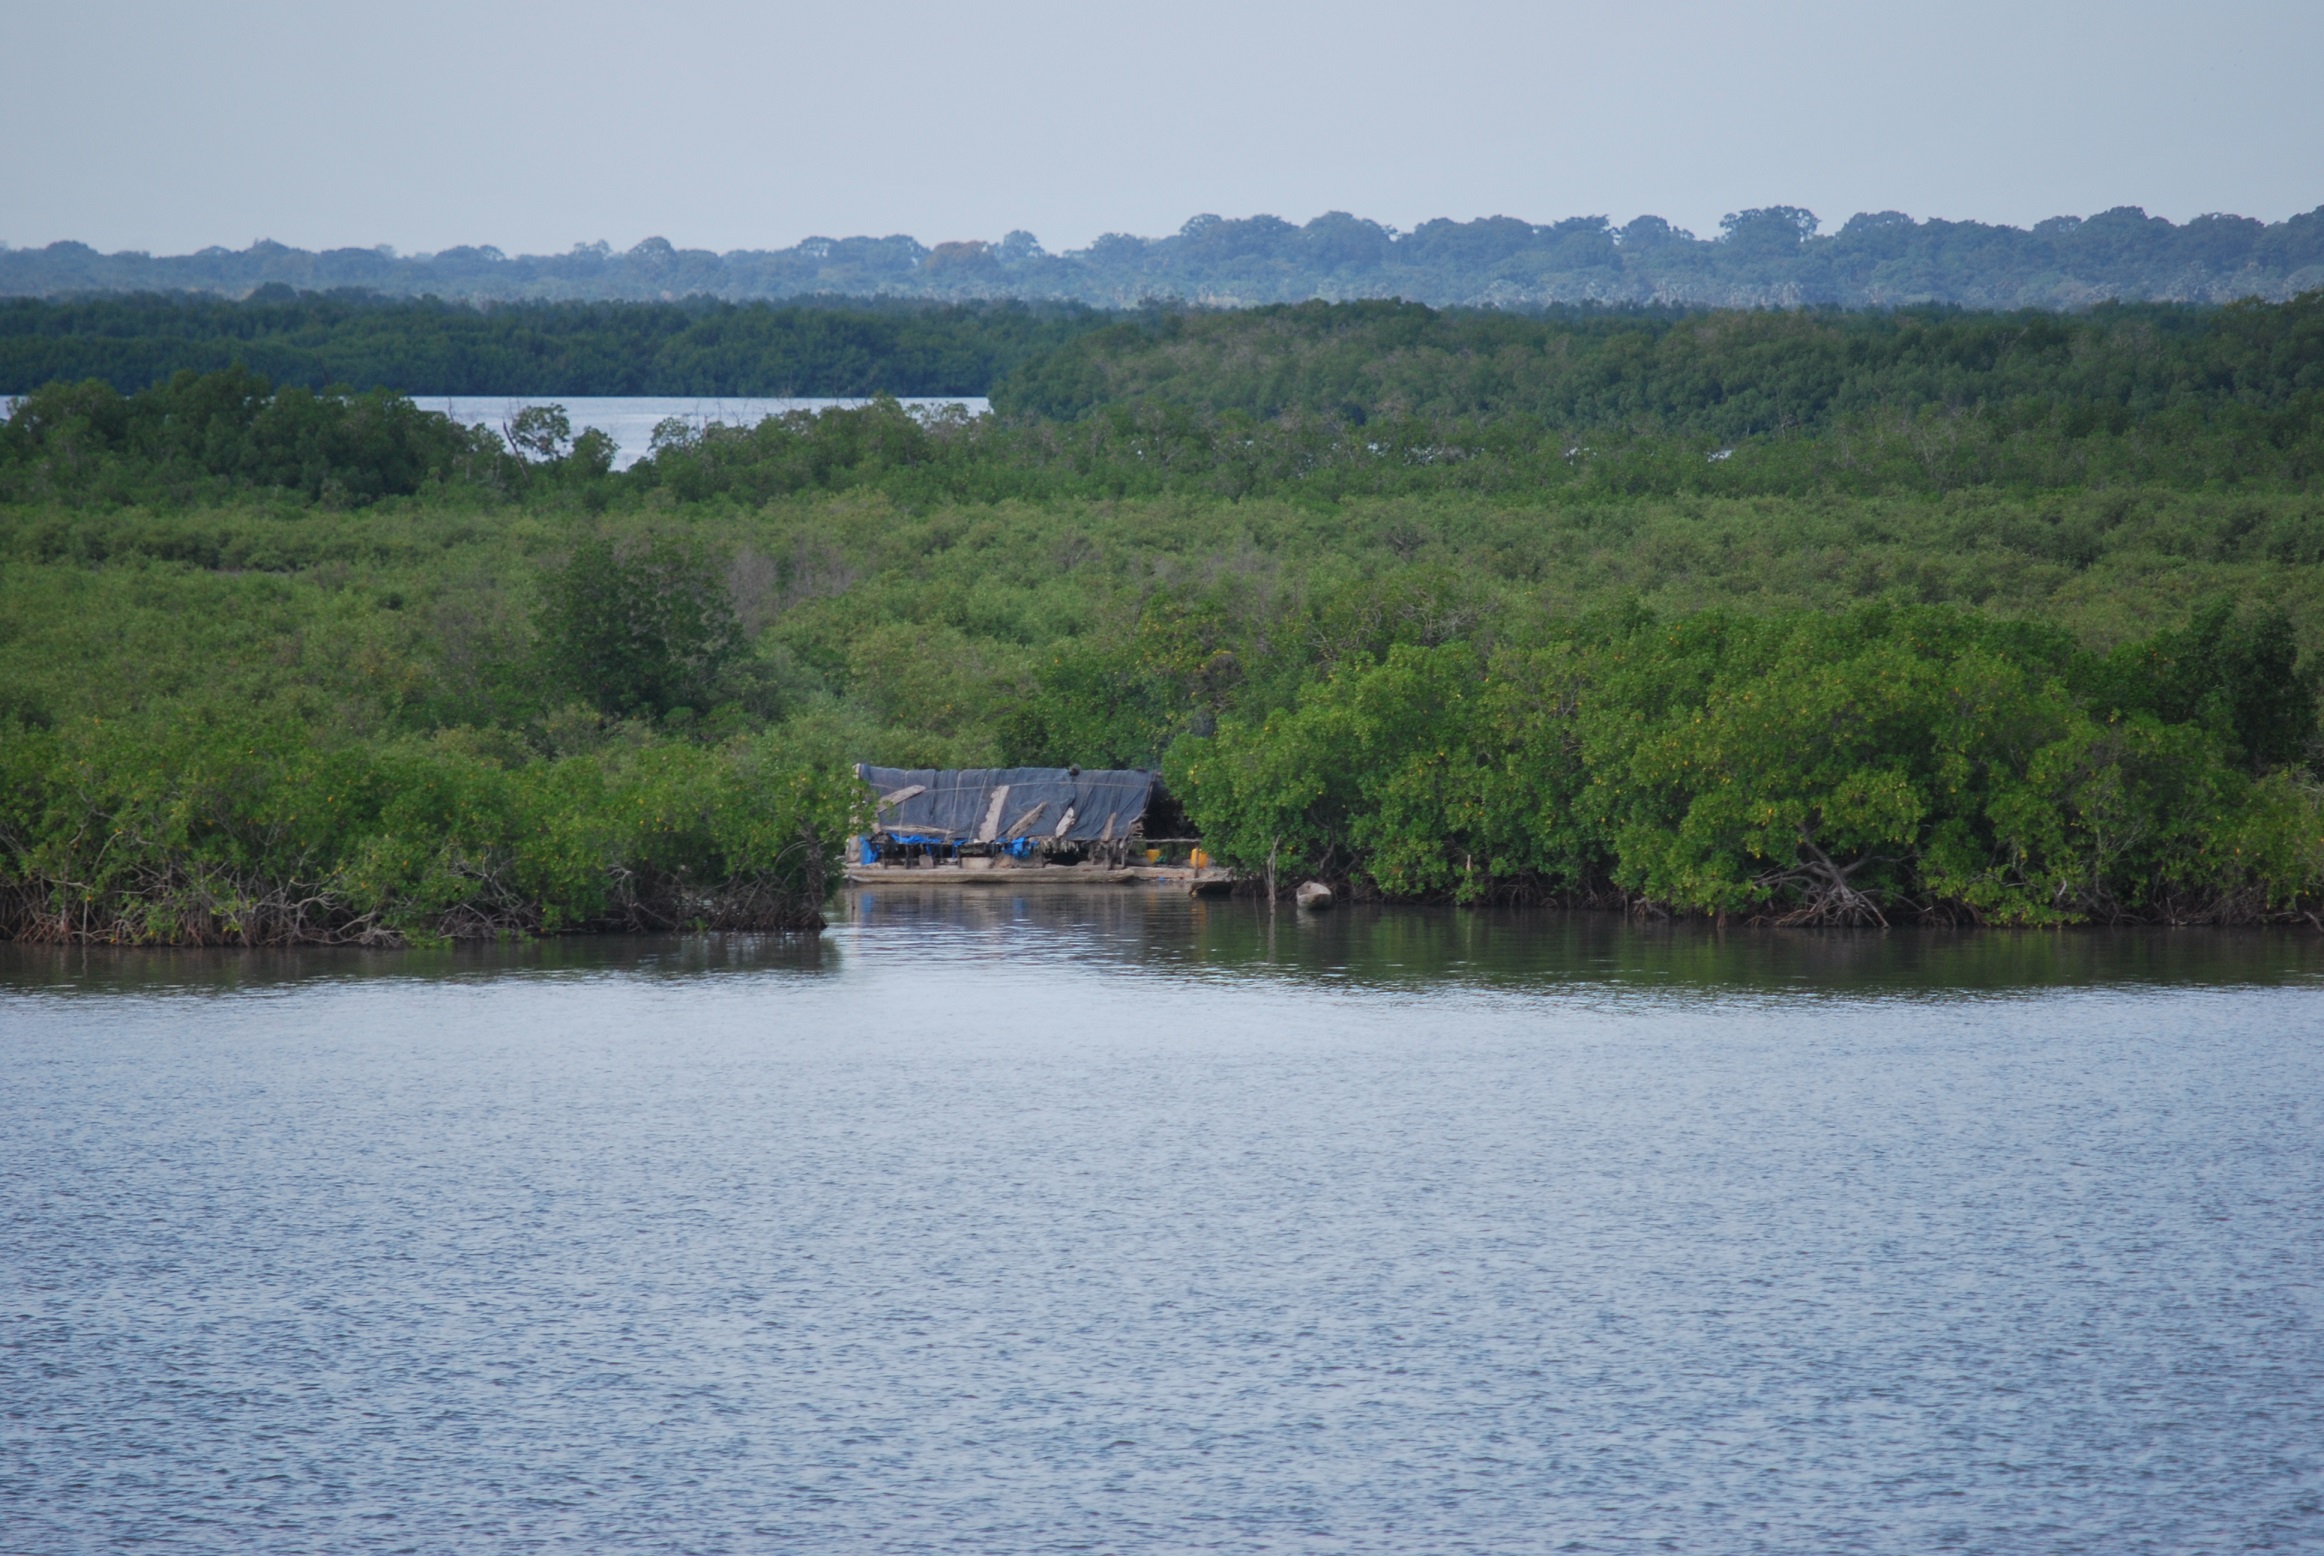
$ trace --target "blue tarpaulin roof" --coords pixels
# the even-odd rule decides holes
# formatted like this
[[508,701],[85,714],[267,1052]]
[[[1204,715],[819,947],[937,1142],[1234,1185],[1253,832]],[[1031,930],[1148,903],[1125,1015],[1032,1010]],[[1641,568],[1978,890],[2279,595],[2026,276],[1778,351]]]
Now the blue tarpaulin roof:
[[999,843],[1019,839],[1084,842],[1120,839],[1141,821],[1152,797],[1158,775],[1144,770],[1075,770],[1063,768],[920,770],[882,768],[859,764],[855,771],[881,795],[876,830],[893,835],[908,835],[965,843]]

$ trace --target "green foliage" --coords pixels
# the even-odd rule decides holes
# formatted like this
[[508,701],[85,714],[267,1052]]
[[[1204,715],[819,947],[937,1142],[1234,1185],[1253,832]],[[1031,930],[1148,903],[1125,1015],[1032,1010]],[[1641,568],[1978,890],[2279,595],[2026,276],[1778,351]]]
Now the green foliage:
[[132,721],[78,720],[46,730],[0,725],[0,931],[14,937],[133,944],[374,943],[593,928],[794,928],[817,924],[838,844],[856,824],[861,789],[843,769],[799,764],[762,739],[712,749],[668,742],[555,759],[501,760],[457,738],[318,742],[310,725],[285,719],[171,717]]
[[724,584],[699,546],[669,535],[653,535],[640,544],[623,547],[600,535],[580,540],[565,563],[546,576],[540,620],[541,646],[548,680],[576,694],[607,715],[661,717],[708,707],[720,675],[736,652],[738,630]]
[[900,309],[905,298],[1071,298],[1118,307],[1164,297],[1230,297],[1271,304],[1320,297],[1405,297],[1431,303],[1509,305],[1682,299],[1694,305],[1761,306],[1810,302],[1871,309],[1924,300],[1972,306],[2083,307],[2094,297],[2236,297],[2279,294],[2313,280],[2324,263],[2324,208],[2274,223],[2215,213],[2178,225],[2132,206],[2020,228],[1863,212],[1825,235],[1815,214],[1777,205],[1728,215],[1717,236],[1703,239],[1649,214],[1618,228],[1601,215],[1538,223],[1508,217],[1425,221],[1406,233],[1336,210],[1299,225],[1265,214],[1233,219],[1197,214],[1173,234],[1149,238],[1110,232],[1080,251],[1049,255],[1029,233],[925,246],[907,236],[806,239],[785,250],[689,251],[654,236],[619,254],[597,243],[559,255],[516,256],[466,245],[408,258],[365,248],[309,253],[270,242],[181,256],[101,255],[79,242],[0,251],[0,291],[58,297],[113,290],[227,293],[276,309],[312,301],[291,288],[365,288],[420,299],[845,297],[856,311],[875,293]]
[[2236,406],[2313,421],[2324,386],[2324,291],[2281,304],[2103,306],[2081,316],[1941,310],[1661,312],[1562,310],[1540,315],[1482,311],[1438,311],[1405,302],[1313,303],[1221,312],[1161,311],[1085,333],[1027,361],[993,388],[998,409],[1073,420],[1104,408],[1162,406],[1269,421],[1290,415],[1372,421],[1522,416],[1563,430],[1645,429],[1727,440],[1823,428],[1874,412],[1982,411],[2020,423],[2064,412],[2073,436],[2183,406]]
[[1432,648],[1399,643],[1378,664],[1353,659],[1257,724],[1229,718],[1213,736],[1184,738],[1171,747],[1166,777],[1217,856],[1252,871],[1353,876],[1389,896],[1477,901],[1496,894],[1582,890],[1597,872],[1596,839],[1571,816],[1582,773],[1571,739],[1572,657],[1565,647],[1504,651],[1485,661],[1466,643]]
[[1001,717],[999,733],[1004,759],[1012,764],[1155,768],[1178,735],[1209,726],[1241,686],[1244,668],[1229,643],[1233,626],[1216,607],[1167,594],[1145,600],[1132,627],[1117,641],[1069,640],[1051,649],[1027,687]]
[[2230,752],[2257,772],[2305,760],[2316,729],[2317,699],[2313,675],[2302,672],[2293,623],[2283,610],[2238,614],[2233,600],[2222,597],[2199,608],[2186,629],[2163,632],[2144,642],[2121,645],[2102,662],[2084,671],[2093,699],[2110,714],[2148,714],[2162,721],[2199,723],[2227,741]]
[[[2141,917],[2236,919],[2286,910],[2324,890],[2324,802],[2285,768],[2252,775],[2231,726],[2095,708],[2069,691],[2073,647],[2059,636],[1946,608],[1875,605],[1846,613],[1745,618],[1713,611],[1663,625],[1640,619],[1483,659],[1466,645],[1394,648],[1380,663],[1351,663],[1263,719],[1228,719],[1211,738],[1182,740],[1171,750],[1170,782],[1219,855],[1245,869],[1339,874],[1390,896],[1619,895],[1659,909],[1812,924],[1924,917],[2032,924]],[[2124,657],[2167,661],[2182,633]]]
[[425,412],[396,394],[273,390],[265,380],[236,367],[213,374],[178,373],[168,383],[124,397],[103,382],[53,383],[23,398],[0,428],[0,500],[117,501],[188,498],[251,489],[276,489],[337,505],[360,504],[455,479],[489,484],[504,478],[505,453],[497,439]]
[[126,394],[186,372],[209,373],[240,367],[282,384],[318,391],[339,384],[431,395],[674,396],[982,395],[999,374],[1104,318],[1076,308],[854,301],[776,306],[691,299],[682,303],[504,303],[481,309],[425,298],[397,300],[351,292],[299,294],[277,287],[242,301],[182,294],[0,299],[0,391],[59,381],[101,380]]
[[[0,428],[0,720],[10,932],[129,939],[365,939],[621,925],[791,922],[835,865],[849,765],[1160,764],[1217,854],[1255,873],[1319,872],[1395,898],[1563,898],[1792,921],[2250,919],[2319,912],[2313,651],[2324,638],[2324,531],[2302,310],[2103,315],[2055,338],[1992,320],[1582,322],[1484,354],[1501,323],[1360,307],[1224,326],[1159,318],[1090,360],[1146,371],[1148,344],[1254,354],[1122,389],[1077,420],[920,418],[893,401],[746,428],[673,429],[627,474],[546,405],[504,444],[382,396],[308,394],[233,371],[125,395],[88,382],[41,390]],[[1553,381],[1524,352],[1598,357],[1617,425],[1579,435],[1492,395]],[[1452,385],[1434,410],[1322,402],[1338,331],[1373,356],[1376,386]],[[1718,415],[1797,409],[1794,429],[1717,443]],[[1288,384],[1275,420],[1226,400],[1245,369]],[[1817,388],[1829,354],[1860,355],[1861,378]]]
[[[1621,501],[1650,496],[1857,495],[1995,488],[2019,491],[2077,491],[2116,487],[2308,489],[2324,466],[2324,398],[2279,411],[2185,407],[2147,417],[2082,418],[2046,402],[1996,410],[1865,411],[1816,429],[1732,441],[1658,430],[1575,431],[1531,417],[1351,419],[1291,415],[1261,422],[1240,412],[1158,405],[1116,405],[1072,423],[921,418],[893,403],[672,434],[622,480],[634,492],[662,491],[675,500],[756,502],[810,491],[881,490],[912,504],[1181,495],[1231,500],[1270,495],[1328,504],[1355,498],[1466,493],[1506,500]],[[2315,553],[2324,537],[2303,532],[2277,538],[2289,554]]]
[[562,459],[572,447],[572,429],[568,413],[563,405],[528,405],[519,410],[504,429],[510,446],[520,455],[541,461]]
[[[913,504],[1149,496],[1347,498],[1471,493],[1512,500],[2018,490],[2085,491],[2122,486],[2306,490],[2324,470],[2324,292],[2276,306],[2102,308],[2075,320],[2046,315],[1743,313],[1681,315],[1440,313],[1408,304],[1317,304],[1233,313],[1155,312],[1137,322],[1018,336],[1012,376],[994,389],[1002,417],[918,416],[885,398],[861,409],[771,418],[754,427],[665,425],[646,461],[616,476],[610,446],[551,404],[526,409],[499,437],[422,413],[395,395],[277,390],[239,366],[121,395],[99,382],[55,383],[27,397],[0,432],[0,499],[186,503],[270,488],[341,506],[439,488],[479,503],[556,494],[597,510],[654,501],[758,503],[803,492],[877,490]],[[2267,536],[2288,560],[2324,554],[2324,529]]]

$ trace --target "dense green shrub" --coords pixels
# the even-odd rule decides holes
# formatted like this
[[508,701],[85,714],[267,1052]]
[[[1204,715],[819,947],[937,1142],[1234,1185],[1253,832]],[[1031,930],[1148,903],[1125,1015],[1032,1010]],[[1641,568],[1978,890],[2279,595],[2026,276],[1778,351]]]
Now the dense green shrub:
[[2123,423],[2177,407],[2287,409],[2324,391],[2324,291],[2279,304],[2238,303],[2224,308],[2109,304],[2083,314],[1967,312],[1951,308],[1691,311],[1555,310],[1541,316],[1488,310],[1440,311],[1404,302],[1308,303],[1225,311],[1156,310],[1079,335],[1023,362],[992,393],[999,408],[1070,421],[1113,406],[1162,406],[1270,420],[1294,413],[1357,420],[1523,416],[1569,429],[1649,428],[1726,440],[1827,426],[1870,411],[2067,409],[2079,421]]
[[[848,763],[1162,765],[1217,854],[1253,874],[1320,873],[1402,899],[1554,897],[1793,922],[2257,919],[2320,912],[2313,663],[2324,634],[2324,506],[2309,311],[2119,314],[2060,335],[1989,320],[1569,322],[1613,400],[1509,406],[1497,382],[1547,384],[1542,363],[1452,363],[1446,342],[1492,345],[1503,325],[1359,308],[1228,326],[1155,322],[1119,361],[1156,374],[1071,421],[916,417],[894,402],[740,428],[667,427],[632,472],[548,408],[519,425],[523,454],[382,396],[278,392],[237,371],[121,396],[102,385],[52,385],[17,408],[0,434],[0,910],[6,933],[136,940],[380,939],[602,927],[807,921],[846,825]],[[1283,414],[1268,417],[1163,368],[1282,333]],[[1407,389],[1474,370],[1435,399],[1327,405],[1340,330]],[[1753,396],[1803,411],[1759,430],[1730,442],[1724,416]]]
[[[752,503],[804,492],[874,489],[917,503],[1186,495],[1229,500],[1272,495],[1326,503],[1361,497],[1480,494],[1506,501],[1600,501],[1689,494],[1724,496],[1944,492],[1968,489],[2081,490],[2134,486],[2306,488],[2324,471],[2324,390],[2282,408],[2180,406],[2143,416],[2086,417],[2048,400],[1993,407],[1866,407],[1814,428],[1789,427],[1727,438],[1652,424],[1581,427],[1531,414],[1348,417],[1297,411],[1264,421],[1239,410],[1120,402],[1070,422],[926,418],[888,400],[858,409],[772,418],[755,426],[676,430],[623,479],[635,493],[660,491],[684,503],[716,499]],[[2294,550],[2313,543],[2305,534],[2280,542]]]
[[124,396],[100,380],[51,384],[24,397],[0,427],[0,499],[60,497],[73,501],[195,497],[256,488],[282,490],[340,505],[360,504],[453,480],[492,484],[517,464],[497,437],[421,411],[400,395],[377,391],[357,394],[274,387],[238,367],[204,375],[181,371],[166,383]]
[[700,547],[665,533],[624,548],[601,534],[579,540],[568,559],[546,577],[540,621],[541,645],[548,681],[573,691],[607,715],[662,718],[683,707],[692,712],[709,706],[721,671],[736,652],[738,631],[726,590]]
[[798,764],[765,739],[711,748],[662,741],[558,759],[497,759],[460,740],[317,741],[313,728],[287,720],[176,718],[134,721],[77,720],[45,729],[0,723],[0,933],[38,940],[149,944],[377,943],[594,928],[813,927],[860,800],[847,770]]
[[[602,507],[662,500],[755,503],[802,492],[876,489],[913,503],[1182,495],[1336,502],[1359,496],[1483,493],[1509,500],[1610,500],[1652,496],[2098,489],[2125,486],[2308,488],[2324,471],[2324,292],[2277,305],[2109,307],[2079,318],[2027,313],[1444,314],[1406,304],[1316,304],[1228,313],[1162,311],[1095,330],[1022,313],[881,315],[863,328],[898,353],[989,327],[1016,367],[995,392],[999,418],[918,417],[890,399],[856,410],[705,429],[669,424],[636,469],[613,474],[604,438],[533,440],[522,459],[495,434],[422,413],[396,394],[270,387],[240,364],[121,394],[101,380],[53,383],[26,397],[0,431],[0,499],[188,502],[271,489],[342,507],[433,488]],[[714,308],[688,327],[708,354],[743,350],[749,309],[728,320]],[[844,333],[841,315],[804,309],[776,332],[792,344]],[[2299,530],[2268,538],[2289,557],[2317,553],[2318,537]],[[423,332],[452,315],[415,304],[392,316]],[[635,322],[613,310],[609,340]]]
[[[1608,895],[1659,909],[1796,922],[1880,922],[1903,916],[2042,923],[2146,917],[2244,919],[2290,910],[2324,890],[2324,806],[2295,769],[2255,759],[2228,716],[2243,665],[2217,654],[2201,688],[2175,633],[2093,668],[2060,636],[1945,608],[1878,606],[1843,613],[1748,618],[1713,611],[1664,625],[1641,619],[1534,648],[1400,647],[1311,683],[1293,705],[1172,747],[1170,780],[1219,856],[1253,873],[1324,872],[1391,896]],[[2113,705],[2178,697],[2177,717]],[[2240,631],[2262,645],[2280,634],[2265,621]]]

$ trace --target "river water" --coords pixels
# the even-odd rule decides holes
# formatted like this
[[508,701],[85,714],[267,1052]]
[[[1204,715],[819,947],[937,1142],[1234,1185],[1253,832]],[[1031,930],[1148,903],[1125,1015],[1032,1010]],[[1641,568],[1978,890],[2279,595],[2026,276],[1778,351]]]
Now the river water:
[[[626,470],[650,453],[654,429],[673,419],[698,432],[711,424],[753,428],[766,418],[796,412],[860,407],[872,402],[864,398],[788,397],[413,395],[412,400],[420,410],[439,413],[464,424],[502,430],[527,406],[562,405],[574,433],[593,428],[609,435],[616,445],[613,468]],[[971,417],[990,415],[990,399],[980,396],[903,397],[899,403],[919,413],[940,414],[956,411]],[[0,421],[10,415],[21,396],[0,393]]]
[[[753,428],[766,418],[796,412],[859,407],[872,402],[859,398],[500,396],[417,396],[412,397],[419,410],[438,412],[466,424],[502,429],[524,408],[534,405],[562,405],[575,434],[590,427],[604,432],[615,441],[614,469],[627,469],[649,453],[655,429],[667,420],[677,420],[697,431],[711,424]],[[990,414],[989,400],[982,396],[904,397],[900,403],[918,412],[939,413],[956,410],[973,417]]]
[[2180,1552],[2324,1548],[2324,948],[2313,935],[1699,933],[1582,917],[1359,911],[1316,917],[1125,890],[1012,894],[860,890],[820,942],[702,938],[389,954],[0,954],[0,1546],[18,1555],[73,1551],[1187,1551]]

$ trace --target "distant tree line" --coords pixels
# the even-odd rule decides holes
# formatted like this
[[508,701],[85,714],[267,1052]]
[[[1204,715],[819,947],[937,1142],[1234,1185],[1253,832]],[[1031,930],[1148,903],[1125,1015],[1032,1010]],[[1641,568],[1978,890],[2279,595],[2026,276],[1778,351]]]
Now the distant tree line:
[[1716,236],[1700,237],[1651,215],[1617,226],[1602,216],[1540,224],[1500,215],[1466,222],[1433,219],[1406,233],[1339,211],[1298,225],[1267,214],[1241,219],[1197,215],[1168,237],[1106,234],[1086,248],[1052,255],[1029,233],[930,246],[906,236],[807,239],[787,249],[708,252],[650,238],[621,253],[593,243],[556,256],[508,256],[486,245],[404,257],[383,249],[301,250],[270,242],[179,256],[100,252],[74,241],[0,253],[0,295],[56,296],[102,292],[187,291],[242,296],[273,283],[311,292],[349,288],[394,295],[500,300],[776,299],[831,295],[1058,301],[1117,308],[1160,297],[1222,306],[1391,296],[1436,305],[1533,307],[1562,302],[1653,303],[1691,307],[1959,305],[1980,308],[2080,308],[2105,299],[2223,301],[2244,297],[2279,299],[2324,286],[2324,207],[2276,223],[2212,214],[2179,225],[2132,206],[2020,227],[1862,212],[1828,235],[1813,212],[1780,205],[1730,214]]
[[[1977,411],[1869,408],[1812,428],[1731,440],[1686,430],[1580,430],[1530,417],[1279,418],[1121,403],[1068,422],[921,415],[886,397],[858,409],[792,413],[748,425],[666,426],[640,461],[614,473],[612,441],[551,406],[502,430],[465,426],[380,390],[358,395],[267,390],[263,380],[231,370],[121,396],[102,383],[50,386],[24,399],[0,428],[0,502],[179,507],[271,492],[339,508],[432,493],[494,502],[562,491],[595,511],[659,495],[678,502],[757,503],[813,493],[878,492],[913,505],[1158,497],[1346,499],[1463,494],[1525,503],[1685,495],[1792,498],[1995,489],[2024,493],[2133,487],[2313,490],[2324,473],[2324,400],[2311,394],[2285,410],[2193,404],[2145,415],[2088,407],[2007,406]],[[2307,520],[2253,539],[2288,561],[2324,560],[2324,529]]]
[[2194,405],[2285,412],[2324,390],[2324,290],[2280,305],[2104,304],[2085,313],[1557,308],[1533,314],[1375,302],[1216,310],[1149,308],[1128,314],[1016,305],[523,304],[480,307],[335,295],[270,294],[242,302],[150,296],[0,303],[0,388],[100,380],[123,394],[231,366],[286,387],[487,395],[990,395],[1003,413],[1071,422],[1101,407],[1164,407],[1258,418],[1531,417],[1547,425],[1747,436],[1811,429],[1872,409],[2076,408],[2116,419]]
[[[666,429],[634,469],[615,477],[611,443],[545,406],[502,434],[459,426],[384,388],[320,391],[236,366],[123,391],[101,378],[51,383],[24,398],[0,429],[0,499],[175,503],[268,488],[342,505],[448,486],[504,495],[544,482],[588,490],[600,504],[651,487],[684,501],[874,487],[915,502],[1191,493],[1214,498],[1302,492],[1322,498],[1428,492],[1777,494],[2259,483],[2305,488],[2324,472],[2324,293],[2282,304],[2108,305],[2079,316],[1945,312],[1506,315],[1384,303],[1310,304],[1231,312],[1152,310],[1126,322],[998,308],[854,313],[748,307],[522,306],[520,341],[568,343],[567,361],[594,361],[663,326],[664,361],[705,394],[746,392],[768,368],[749,351],[832,341],[855,377],[796,385],[827,390],[885,386],[952,352],[969,387],[990,389],[996,417],[928,419],[886,400],[861,411],[775,418],[756,425]],[[503,310],[316,304],[73,303],[91,319],[157,317],[218,328],[186,337],[50,335],[44,341],[281,348],[392,363],[410,333],[438,343],[477,322],[477,342],[492,344]],[[311,334],[269,334],[238,309],[320,321]],[[6,311],[21,319],[61,305],[25,303]]]
[[1270,419],[1296,412],[1362,421],[1382,416],[1527,416],[1576,430],[1627,428],[1742,436],[1818,428],[1861,411],[2074,406],[2138,416],[2187,405],[2284,409],[2324,393],[2324,290],[2281,305],[2105,305],[2082,314],[1970,313],[1947,309],[1680,312],[1561,309],[1533,316],[1486,310],[1441,311],[1400,303],[1306,304],[1223,312],[1158,309],[1087,331],[1027,360],[993,388],[996,407],[1060,420],[1117,404],[1162,405]]
[[161,383],[181,371],[206,373],[239,366],[284,386],[390,389],[410,394],[555,395],[982,395],[996,378],[1107,318],[1084,308],[1057,305],[882,303],[739,305],[703,299],[682,303],[506,303],[486,307],[358,293],[299,293],[276,283],[241,301],[198,295],[97,296],[55,301],[20,298],[0,302],[0,392],[19,392],[53,381],[99,379],[126,393]]

